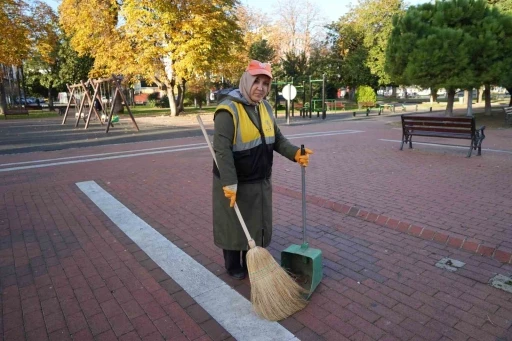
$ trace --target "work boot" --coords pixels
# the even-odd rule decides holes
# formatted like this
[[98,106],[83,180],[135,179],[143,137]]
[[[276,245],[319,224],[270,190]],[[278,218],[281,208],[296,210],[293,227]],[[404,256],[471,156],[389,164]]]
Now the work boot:
[[247,276],[241,264],[241,251],[233,250],[223,250],[224,257],[225,261],[225,267],[230,277],[238,280],[242,280]]
[[228,270],[228,275],[233,278],[238,280],[242,280],[246,278],[246,273],[243,268],[240,268],[236,270]]

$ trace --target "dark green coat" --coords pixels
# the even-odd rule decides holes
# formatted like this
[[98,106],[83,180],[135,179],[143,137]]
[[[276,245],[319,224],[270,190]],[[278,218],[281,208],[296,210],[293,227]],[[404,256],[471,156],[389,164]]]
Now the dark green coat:
[[[234,208],[229,207],[229,201],[224,195],[223,186],[238,184],[236,201],[240,209],[243,218],[249,230],[250,235],[255,241],[257,245],[265,247],[269,245],[272,237],[272,187],[271,180],[265,180],[255,183],[238,183],[232,152],[234,134],[235,130],[232,116],[228,111],[221,110],[216,112],[214,120],[214,147],[221,179],[213,175],[212,197],[213,207],[213,229],[215,245],[225,250],[248,250],[248,242],[236,215]],[[294,156],[299,147],[292,145],[281,133],[276,123],[274,123],[275,139],[274,150],[294,162]],[[243,103],[247,113],[251,116],[253,122],[260,123],[256,108],[248,104],[241,95],[239,91],[235,90],[229,94],[228,100],[237,101]]]

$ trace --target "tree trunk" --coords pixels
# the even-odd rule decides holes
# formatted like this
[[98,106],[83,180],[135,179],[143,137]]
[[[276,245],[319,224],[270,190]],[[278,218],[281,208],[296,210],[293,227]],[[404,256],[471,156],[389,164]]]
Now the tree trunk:
[[53,87],[51,82],[48,88],[48,107],[50,111],[53,111],[53,102],[52,91]]
[[135,106],[134,98],[135,94],[134,93],[135,89],[134,88],[130,88],[129,90],[130,96],[130,106]]
[[485,115],[488,116],[492,116],[491,99],[491,93],[490,84],[485,84],[485,88],[484,91],[481,92],[484,93],[485,105]]
[[469,92],[468,90],[464,90],[464,94],[463,99],[464,97],[464,103],[467,104],[468,102],[469,96]]
[[22,97],[22,92],[21,79],[20,70],[18,67],[16,70],[16,78],[18,89],[17,88],[18,94],[18,99],[19,97],[18,105],[19,103],[19,108],[24,108],[25,103],[25,96]]
[[508,88],[506,88],[507,92],[510,94],[510,98],[509,105],[507,106],[512,106],[512,87]]
[[170,112],[170,116],[173,117],[177,115],[177,111],[176,100],[174,94],[173,87],[171,86],[169,87],[167,87],[167,95],[169,100]]
[[352,101],[356,100],[355,99],[355,87],[351,87],[349,91],[349,99]]
[[482,103],[484,99],[484,94],[486,86],[484,85],[483,85],[479,88],[477,102],[480,103]]
[[468,92],[467,110],[466,116],[469,117],[473,117],[472,103],[473,101],[473,89],[470,89]]
[[396,86],[392,86],[392,91],[391,96],[392,98],[396,98],[397,94],[397,89],[396,91],[397,87]]
[[5,87],[3,81],[3,76],[0,80],[0,114],[5,114],[5,113],[7,110],[7,104]]
[[182,81],[180,89],[181,89],[181,94],[179,94],[179,108],[178,113],[184,112],[184,99],[186,91],[186,86],[187,80],[182,78]]
[[445,114],[450,117],[453,116],[453,108],[455,93],[455,89],[448,89],[447,92],[447,106],[445,110]]
[[176,115],[178,116],[183,109],[182,108],[182,98],[184,93],[183,92],[182,87],[183,86],[179,85],[177,87],[177,100],[176,98],[177,106],[177,111]]
[[437,93],[438,89],[436,88],[431,88],[430,101],[431,104],[434,104],[434,102],[437,102]]

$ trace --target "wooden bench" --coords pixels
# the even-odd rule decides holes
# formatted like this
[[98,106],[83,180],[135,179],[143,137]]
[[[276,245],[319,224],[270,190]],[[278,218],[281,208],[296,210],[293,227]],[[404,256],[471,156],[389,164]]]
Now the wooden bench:
[[11,108],[4,111],[4,119],[7,119],[7,116],[10,115],[29,115],[29,111],[25,108]]
[[387,109],[391,112],[395,113],[397,108],[401,108],[402,112],[406,111],[406,106],[413,106],[415,107],[415,111],[418,111],[418,104],[412,103],[382,103],[378,104],[379,111],[382,113]]
[[[358,105],[359,108],[366,108],[366,116],[368,116],[372,108],[376,107],[376,103],[374,102],[359,102]],[[353,112],[353,117],[357,116],[356,115],[356,112]],[[379,109],[378,114],[379,116],[381,113]]]
[[505,115],[505,123],[508,124],[512,124],[512,107],[505,107],[503,108]]
[[55,112],[60,116],[64,115],[66,108],[67,107],[59,106],[55,106],[55,105],[51,108],[48,106],[46,106],[42,107],[41,111],[46,111],[50,112],[54,111]]
[[415,111],[418,111],[418,104],[416,103],[407,103],[405,102],[400,104],[402,108],[402,111],[406,111],[408,109],[405,107],[409,106],[413,106],[415,107]]
[[378,104],[379,112],[379,114],[383,112],[384,112],[385,109],[388,109],[389,111],[394,113],[395,112],[395,108],[397,104],[389,103],[380,103],[382,104]]
[[400,150],[402,150],[404,143],[409,143],[409,148],[412,148],[412,136],[435,137],[445,138],[464,139],[472,140],[467,156],[470,157],[473,149],[478,150],[477,155],[481,155],[481,146],[482,142],[485,137],[484,132],[485,126],[476,129],[475,121],[475,117],[450,117],[428,116],[414,116],[410,114],[401,115],[403,135]]
[[345,106],[343,102],[334,100],[335,101],[326,101],[326,108],[328,111],[340,109],[343,110],[345,109]]

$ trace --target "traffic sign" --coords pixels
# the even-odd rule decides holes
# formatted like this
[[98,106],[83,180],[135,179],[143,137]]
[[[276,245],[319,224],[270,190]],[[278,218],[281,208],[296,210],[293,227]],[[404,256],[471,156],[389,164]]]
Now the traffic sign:
[[287,100],[292,100],[296,97],[297,93],[297,92],[296,88],[292,85],[290,84],[288,84],[284,86],[282,92],[283,97]]

